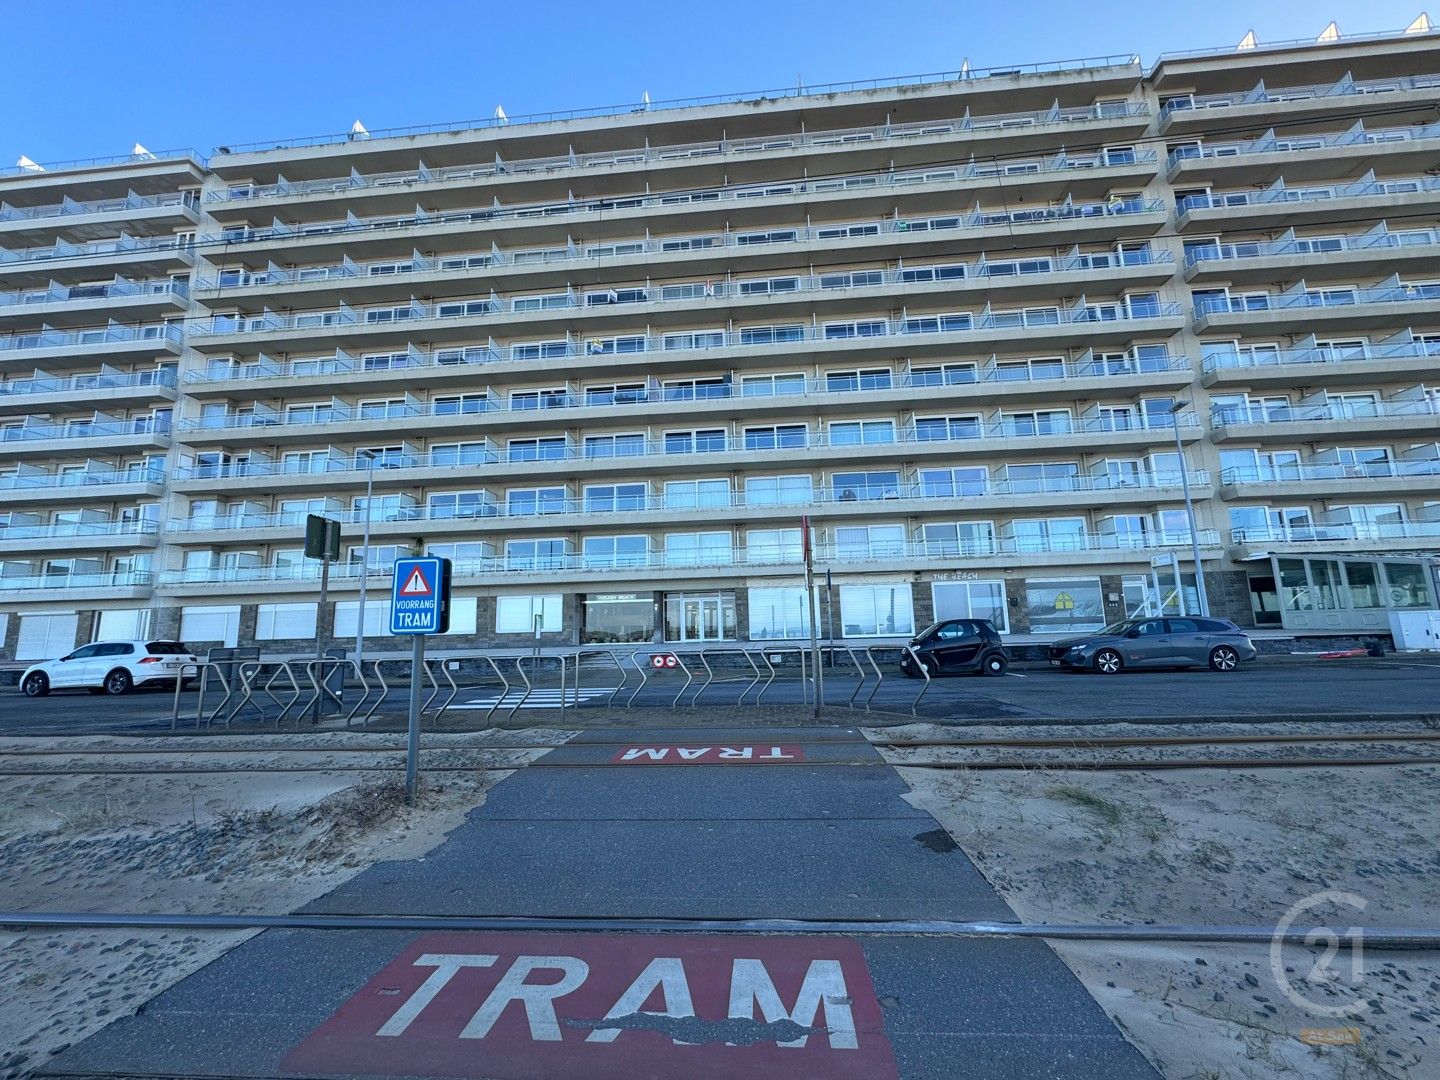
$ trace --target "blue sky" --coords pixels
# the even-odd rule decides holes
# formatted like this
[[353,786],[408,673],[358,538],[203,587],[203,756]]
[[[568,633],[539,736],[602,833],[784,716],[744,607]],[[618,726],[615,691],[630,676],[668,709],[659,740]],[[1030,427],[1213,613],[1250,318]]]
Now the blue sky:
[[150,0],[125,5],[63,0],[2,0],[11,75],[0,105],[0,165],[11,165],[20,153],[42,162],[126,153],[137,140],[153,150],[189,146],[207,155],[216,146],[344,131],[357,118],[371,128],[487,117],[500,103],[509,115],[638,101],[643,90],[655,100],[776,87],[956,69],[967,56],[976,67],[1136,52],[1148,63],[1164,50],[1231,45],[1252,27],[1262,41],[1315,36],[1333,17],[1344,34],[1400,29],[1418,14],[1420,0],[1334,0],[1327,6],[1301,0],[1215,0],[1189,5],[1079,0],[980,4],[938,0],[732,0],[721,4],[531,0],[500,5],[478,0],[247,0],[239,4]]

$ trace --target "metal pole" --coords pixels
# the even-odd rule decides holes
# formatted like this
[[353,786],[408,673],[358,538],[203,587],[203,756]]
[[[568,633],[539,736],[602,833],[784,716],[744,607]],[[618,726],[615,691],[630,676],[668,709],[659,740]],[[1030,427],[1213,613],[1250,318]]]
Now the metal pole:
[[1170,560],[1177,596],[1178,614],[1182,616],[1187,614],[1183,587],[1183,583],[1178,555],[1173,550],[1170,554]]
[[[1171,416],[1177,450],[1181,467],[1182,489],[1195,567],[1199,613],[1202,617],[1208,617],[1210,613],[1198,540],[1198,529],[1188,479],[1188,468],[1180,436],[1178,410],[1190,402],[1180,402],[1172,406]],[[1182,591],[1181,607],[1183,615],[1184,605]]]
[[414,806],[417,796],[418,760],[425,640],[425,635],[417,634],[413,636],[408,718],[406,768],[406,805]]
[[[822,692],[819,660],[817,595],[813,586],[813,555],[810,532],[810,519],[807,515],[802,517],[802,543],[804,559],[804,577],[805,599],[808,615],[811,659],[815,690],[812,714],[815,719],[819,720]],[[802,662],[802,695],[804,690],[803,667]]]
[[[319,605],[319,611],[323,613],[327,605],[330,562],[327,549],[322,558],[322,568]],[[321,622],[317,620],[315,661],[324,660],[324,636],[321,630]],[[317,692],[312,710],[312,723],[318,724],[321,716],[323,694]],[[317,664],[317,673],[321,686],[325,685],[325,674],[323,664]]]
[[359,588],[358,617],[355,648],[355,659],[358,671],[363,661],[366,607],[367,603],[368,562],[371,527],[371,518],[373,499],[374,453],[367,453],[368,463],[365,515],[363,526],[361,567]]

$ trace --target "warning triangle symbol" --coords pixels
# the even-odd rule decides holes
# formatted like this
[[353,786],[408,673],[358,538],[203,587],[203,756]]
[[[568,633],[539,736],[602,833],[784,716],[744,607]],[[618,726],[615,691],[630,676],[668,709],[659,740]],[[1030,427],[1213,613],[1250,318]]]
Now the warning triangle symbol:
[[411,575],[400,591],[401,596],[430,596],[432,591],[421,569],[417,566],[412,571]]

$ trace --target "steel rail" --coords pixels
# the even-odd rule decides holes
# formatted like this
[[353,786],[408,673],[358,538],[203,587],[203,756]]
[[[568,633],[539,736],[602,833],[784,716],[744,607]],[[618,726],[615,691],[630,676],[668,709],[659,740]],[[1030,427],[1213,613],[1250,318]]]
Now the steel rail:
[[[942,920],[847,919],[701,918],[666,917],[337,914],[210,914],[19,912],[0,912],[0,926],[27,929],[88,929],[105,928],[211,930],[272,929],[331,930],[466,931],[605,930],[631,932],[820,934],[983,937],[1091,941],[1164,941],[1190,943],[1279,944],[1314,947],[1309,927],[1279,931],[1273,926],[1211,926],[1116,923],[1106,924],[1061,924]],[[1353,927],[1332,939],[1341,949],[1430,950],[1440,948],[1440,928],[1403,927]]]

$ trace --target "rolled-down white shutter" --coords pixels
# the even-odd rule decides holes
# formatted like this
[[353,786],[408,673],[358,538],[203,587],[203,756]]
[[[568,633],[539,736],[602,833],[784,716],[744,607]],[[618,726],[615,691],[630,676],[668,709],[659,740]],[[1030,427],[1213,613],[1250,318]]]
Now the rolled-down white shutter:
[[79,620],[78,613],[71,614],[21,615],[16,660],[38,660],[53,659],[71,652],[75,646]]

